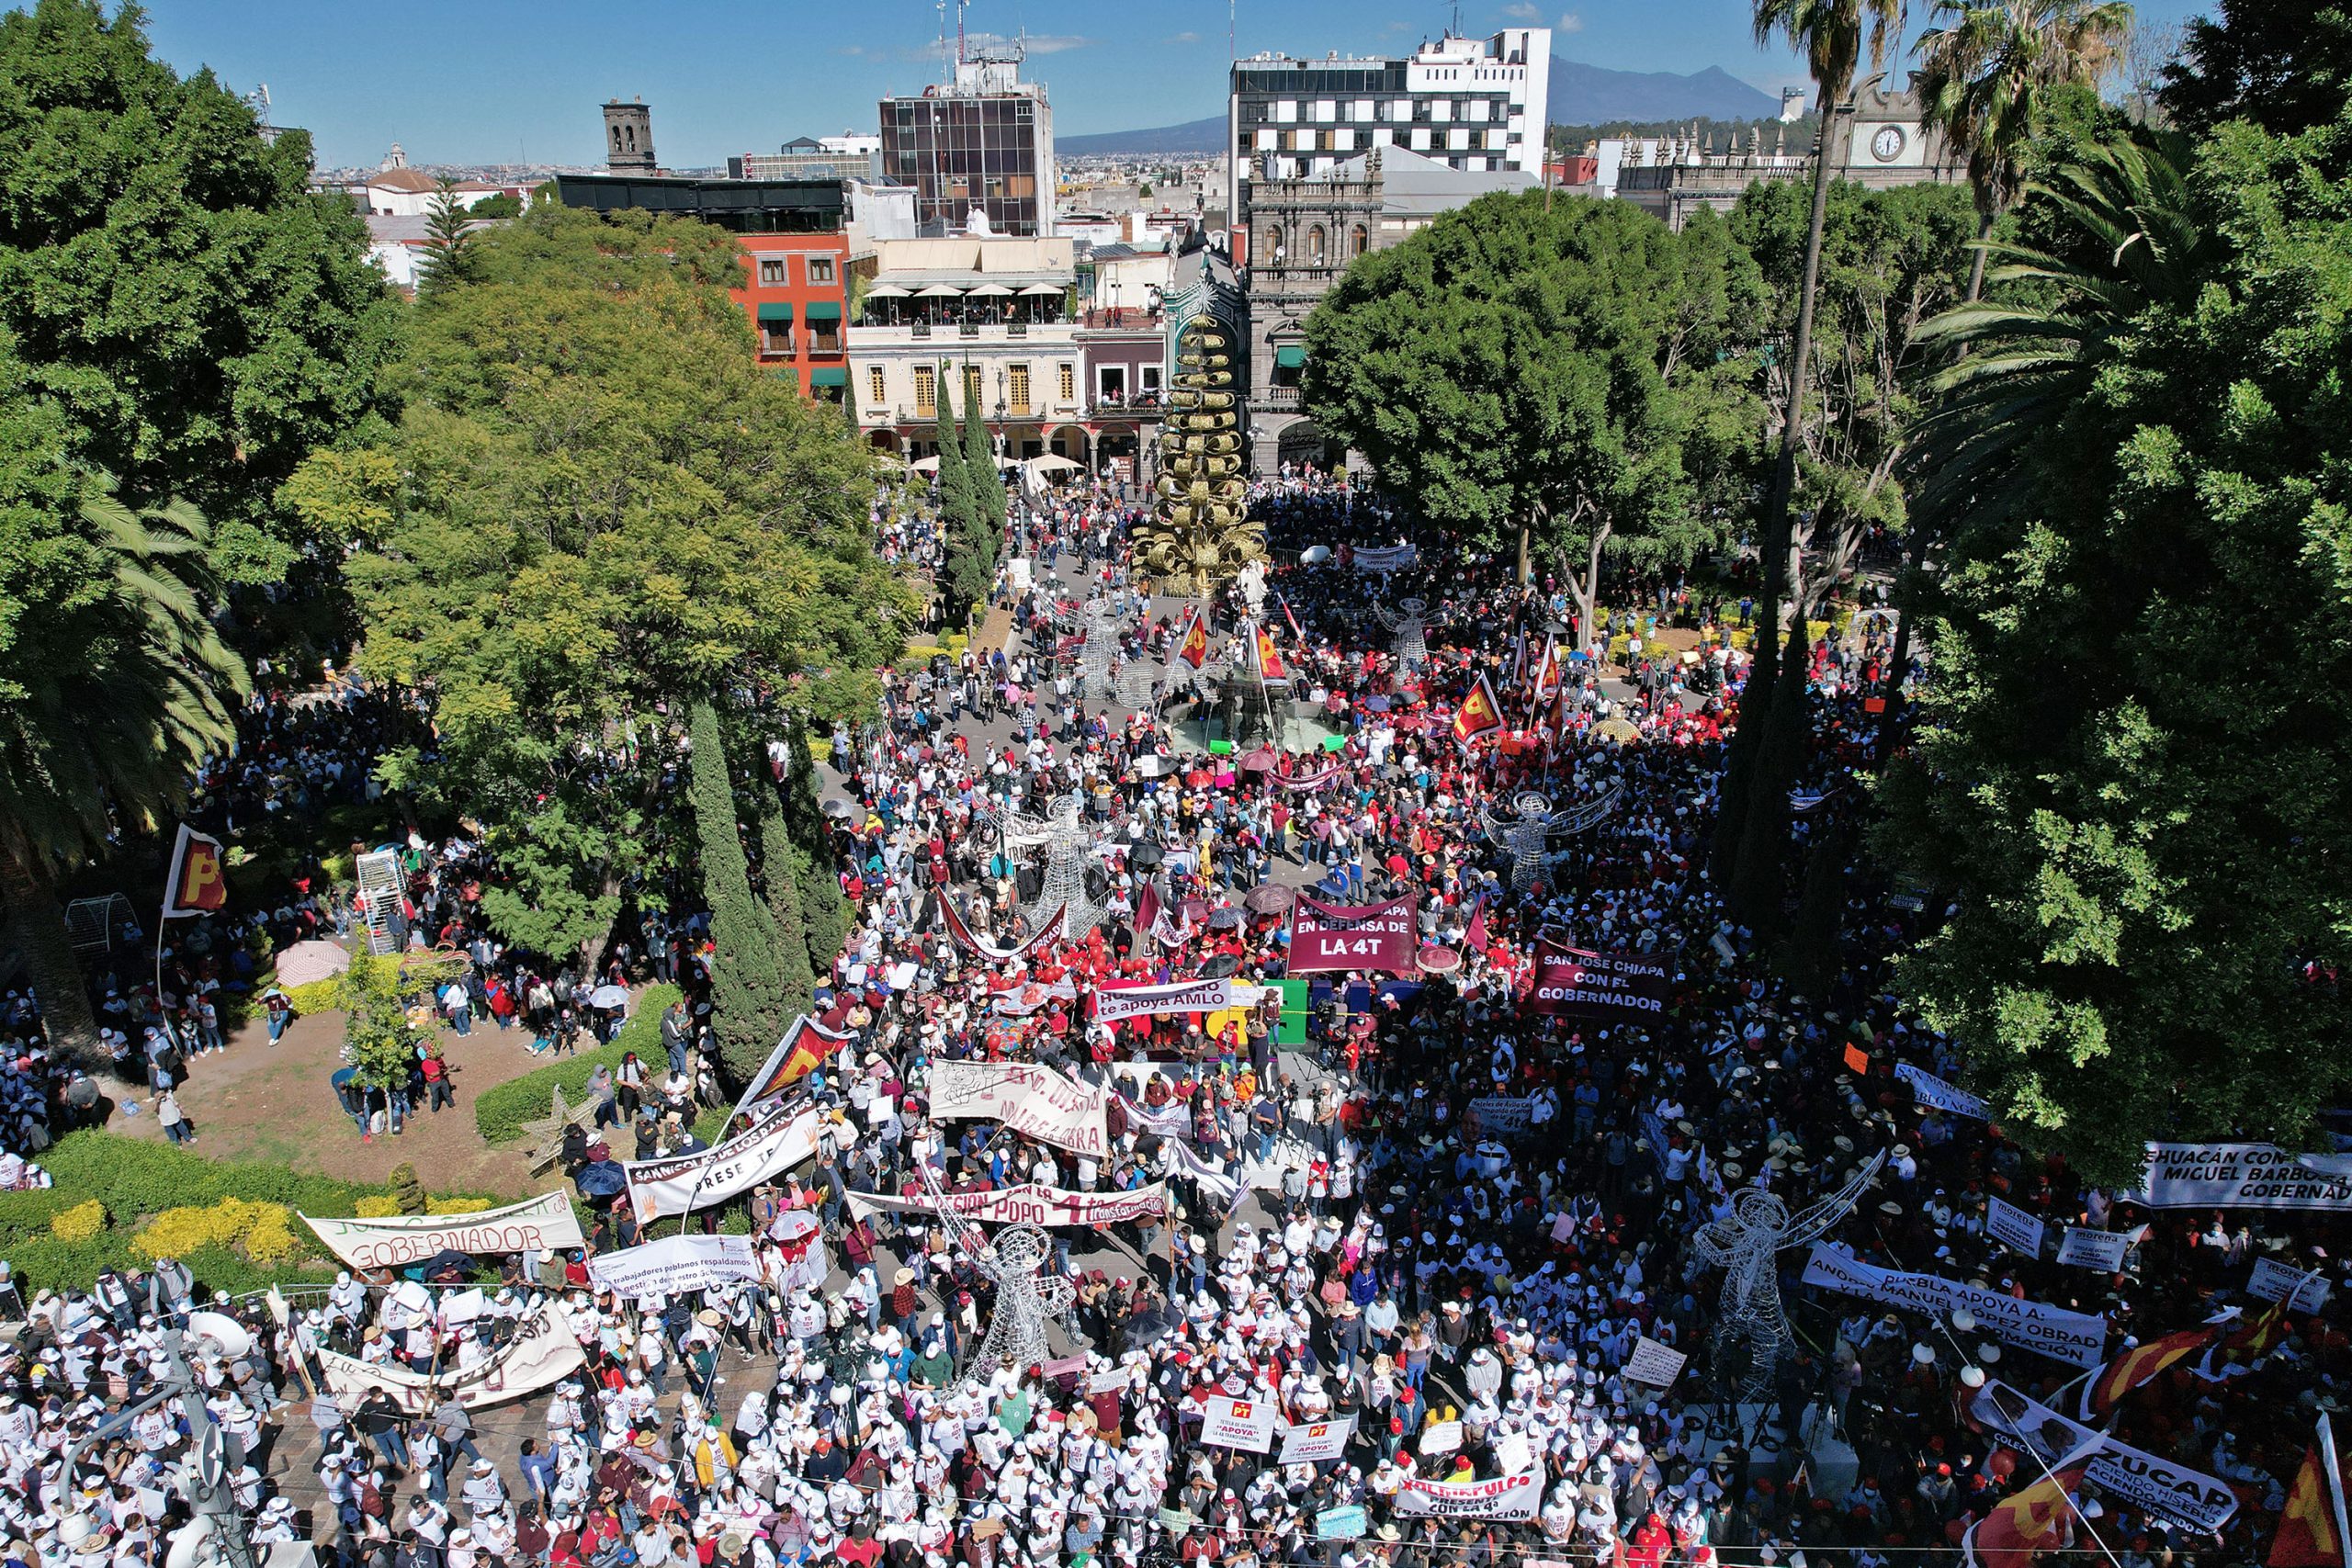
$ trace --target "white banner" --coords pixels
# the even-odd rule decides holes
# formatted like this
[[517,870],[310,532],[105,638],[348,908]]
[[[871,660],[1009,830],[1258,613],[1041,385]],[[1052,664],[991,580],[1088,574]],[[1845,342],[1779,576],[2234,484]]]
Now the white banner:
[[863,1219],[876,1212],[952,1213],[978,1222],[1092,1227],[1165,1214],[1167,1208],[1164,1182],[1129,1190],[1078,1192],[1032,1183],[984,1191],[944,1193],[944,1205],[928,1197],[900,1197],[849,1191],[846,1198],[853,1213]]
[[1193,1134],[1194,1123],[1191,1109],[1184,1102],[1171,1101],[1154,1109],[1121,1094],[1119,1099],[1130,1126],[1167,1138],[1188,1138]]
[[1687,1364],[1688,1355],[1646,1336],[1640,1336],[1623,1369],[1623,1375],[1627,1380],[1663,1388],[1672,1384]]
[[1202,1443],[1264,1453],[1270,1450],[1278,1416],[1277,1404],[1272,1398],[1238,1399],[1222,1396],[1210,1396],[1204,1404]]
[[1998,1380],[1987,1382],[1970,1401],[1969,1413],[1978,1425],[2027,1449],[2050,1466],[2083,1444],[2097,1445],[2085,1478],[2134,1505],[2203,1531],[2218,1531],[2234,1513],[2239,1499],[2220,1479],[2129,1446],[2072,1420]]
[[1802,1280],[1898,1307],[1939,1315],[1964,1305],[1988,1333],[2007,1343],[2078,1366],[2096,1367],[2103,1359],[2107,1325],[2104,1316],[2090,1316],[1928,1274],[1883,1269],[1825,1243],[1814,1244]]
[[1899,1064],[1894,1070],[1897,1077],[1910,1086],[1918,1104],[1980,1120],[1990,1120],[1989,1110],[1984,1100],[1909,1064]]
[[585,1356],[561,1303],[548,1303],[515,1325],[515,1337],[500,1353],[473,1366],[430,1376],[395,1366],[367,1362],[322,1349],[318,1354],[328,1384],[334,1393],[355,1402],[379,1387],[388,1393],[404,1415],[426,1416],[453,1394],[466,1409],[476,1409],[526,1396],[550,1386],[585,1364]]
[[691,1208],[713,1205],[748,1190],[775,1174],[815,1156],[820,1116],[814,1109],[797,1110],[791,1101],[772,1106],[750,1129],[703,1153],[623,1163],[632,1207],[640,1223],[687,1213]]
[[582,1247],[584,1238],[567,1195],[556,1191],[503,1208],[473,1213],[344,1219],[300,1216],[339,1259],[356,1269],[396,1269],[424,1261],[447,1249],[486,1257]]
[[1018,1134],[1083,1155],[1102,1157],[1106,1154],[1105,1094],[1037,1064],[937,1061],[931,1066],[927,1094],[931,1116],[937,1121],[979,1119],[998,1122]]
[[1998,1197],[1990,1196],[1987,1202],[1985,1227],[1987,1235],[2027,1256],[2038,1258],[2046,1229],[2044,1222]]
[[991,992],[989,1000],[990,1010],[1001,1016],[1026,1017],[1054,1004],[1076,1002],[1078,992],[1074,982],[1066,977],[1050,984],[1032,980],[1016,987]]
[[1105,986],[1096,992],[1095,1021],[1108,1023],[1142,1016],[1161,1016],[1197,1011],[1220,1011],[1237,1005],[1230,978],[1200,979],[1159,985]]
[[2267,1144],[2149,1144],[2149,1161],[2141,1191],[2118,1194],[2150,1208],[2227,1208],[2352,1210],[2352,1182],[2312,1170],[2293,1154]]
[[2267,1302],[2276,1302],[2293,1292],[2289,1310],[2310,1314],[2321,1311],[2330,1292],[2330,1284],[2323,1272],[2301,1270],[2265,1257],[2256,1261],[2247,1289],[2256,1297]]
[[1351,1416],[1342,1419],[1286,1427],[1277,1462],[1281,1464],[1326,1462],[1340,1459],[1355,1428],[1356,1419]]
[[1479,1134],[1489,1135],[1516,1134],[1532,1125],[1534,1096],[1483,1096],[1471,1100],[1467,1111],[1476,1117]]
[[1459,1451],[1463,1446],[1464,1437],[1463,1422],[1456,1420],[1430,1422],[1422,1428],[1417,1446],[1419,1456],[1424,1459],[1439,1457]]
[[1384,574],[1413,566],[1419,560],[1417,546],[1407,544],[1396,546],[1375,547],[1356,547],[1352,552],[1352,563],[1356,570]]
[[1540,1468],[1487,1480],[1464,1483],[1436,1482],[1408,1476],[1394,1497],[1394,1510],[1398,1516],[1525,1520],[1534,1518],[1541,1500],[1543,1473]]
[[2128,1233],[2109,1232],[2080,1227],[2067,1227],[2063,1232],[2056,1259],[2058,1263],[2089,1268],[2112,1274],[2121,1269],[2132,1239]]
[[761,1277],[750,1235],[691,1235],[669,1237],[588,1259],[588,1272],[594,1288],[635,1300],[701,1290],[730,1281],[755,1281]]

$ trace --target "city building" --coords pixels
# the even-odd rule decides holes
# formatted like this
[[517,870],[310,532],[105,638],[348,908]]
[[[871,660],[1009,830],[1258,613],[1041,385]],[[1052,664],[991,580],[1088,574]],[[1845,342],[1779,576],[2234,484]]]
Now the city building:
[[943,391],[957,418],[975,401],[992,439],[1009,462],[1051,452],[1094,468],[1133,471],[1159,417],[1157,401],[1167,355],[1159,325],[1147,316],[1132,320],[1076,310],[1077,267],[1074,243],[1062,237],[966,236],[876,241],[852,259],[859,312],[847,332],[853,396],[859,426],[874,447],[915,462],[933,453]]
[[628,102],[608,101],[602,107],[605,131],[607,167],[613,171],[652,173],[658,170],[650,121],[650,108],[639,97]]
[[842,135],[820,138],[798,137],[783,144],[776,154],[748,153],[727,160],[729,178],[773,179],[820,175],[844,180],[875,179],[881,171],[881,141],[879,136],[845,131]]
[[1300,388],[1306,359],[1304,321],[1355,257],[1396,245],[1442,215],[1493,192],[1535,189],[1536,175],[1521,170],[1468,171],[1393,146],[1343,161],[1325,175],[1254,181],[1248,240],[1246,355],[1251,460],[1258,472],[1270,472],[1284,461],[1332,461],[1321,432],[1305,416]]
[[[1694,130],[1675,138],[1602,139],[1596,146],[1598,190],[1642,207],[1679,231],[1692,209],[1702,205],[1728,211],[1757,180],[1811,178],[1812,149],[1791,146],[1777,130],[1769,151],[1758,129],[1753,128],[1736,147],[1728,139],[1713,145]],[[1940,130],[1926,124],[1917,85],[1891,93],[1873,76],[1836,120],[1831,176],[1875,189],[1925,183],[1964,183],[1966,161],[1950,156]]]
[[[440,186],[437,177],[409,165],[403,148],[395,142],[377,170],[342,186],[364,216],[375,218],[422,218],[428,213]],[[452,186],[459,203],[469,209],[491,197],[503,193],[527,200],[528,190],[520,185],[503,185],[478,180],[461,180]]]
[[1449,35],[1407,57],[1306,60],[1265,53],[1233,62],[1228,100],[1227,212],[1237,235],[1236,256],[1244,262],[1252,182],[1329,176],[1339,164],[1363,152],[1395,145],[1468,173],[1510,170],[1540,175],[1546,121],[1551,32],[1545,28],[1505,28],[1484,40]]
[[1050,106],[1043,85],[1019,80],[1022,53],[1016,46],[980,52],[956,64],[953,84],[927,87],[921,96],[884,97],[878,104],[882,176],[916,190],[916,217],[921,233],[939,236],[966,228],[978,213],[989,232],[1020,237],[1046,237],[1055,233],[1056,178]]
[[1783,123],[1792,123],[1804,117],[1807,103],[1807,90],[1802,87],[1789,87],[1781,89],[1779,119]]

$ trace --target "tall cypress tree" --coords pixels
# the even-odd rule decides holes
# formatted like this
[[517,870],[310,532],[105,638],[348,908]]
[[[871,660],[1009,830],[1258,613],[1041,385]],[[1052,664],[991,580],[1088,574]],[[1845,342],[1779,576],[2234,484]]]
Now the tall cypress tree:
[[780,1037],[788,1019],[787,1001],[776,962],[776,936],[768,913],[753,897],[718,715],[709,701],[695,702],[690,713],[691,799],[695,818],[705,897],[711,909],[715,953],[712,992],[714,1022],[723,1068],[739,1083],[756,1071]]
[[795,854],[793,871],[799,891],[799,911],[812,974],[830,976],[851,926],[851,908],[842,890],[831,845],[831,830],[819,806],[812,754],[808,748],[806,724],[796,720],[782,792],[784,820]]
[[792,841],[777,793],[763,788],[760,793],[759,843],[766,906],[773,931],[776,969],[787,1009],[797,1012],[809,1006],[816,983],[802,915],[798,850]]
[[935,434],[939,460],[940,517],[943,552],[939,584],[948,602],[950,625],[960,624],[987,588],[993,564],[981,568],[975,555],[982,530],[978,518],[984,502],[965,455],[965,442],[956,421],[951,391],[957,378],[953,365],[943,362],[939,368]]

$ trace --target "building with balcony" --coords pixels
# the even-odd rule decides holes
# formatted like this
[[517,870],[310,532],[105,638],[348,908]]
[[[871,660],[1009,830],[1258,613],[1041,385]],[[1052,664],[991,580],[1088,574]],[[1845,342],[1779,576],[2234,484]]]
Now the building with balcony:
[[865,180],[876,177],[880,171],[880,137],[846,131],[842,135],[820,138],[799,137],[783,144],[776,153],[749,153],[727,159],[729,178],[761,180],[815,176],[843,180]]
[[1143,457],[1165,362],[1158,323],[1146,314],[1133,319],[1077,310],[1076,247],[1066,238],[973,237],[876,241],[854,260],[857,313],[847,333],[853,403],[860,427],[872,446],[911,461],[933,454],[943,398],[958,419],[974,404],[1007,461],[1053,453],[1095,468]]
[[1227,212],[1236,232],[1236,260],[1255,261],[1246,249],[1253,186],[1260,181],[1329,177],[1341,164],[1367,152],[1396,146],[1470,174],[1510,170],[1540,175],[1547,115],[1551,32],[1548,28],[1517,27],[1479,40],[1448,35],[1406,58],[1300,59],[1264,53],[1232,63],[1228,103]]
[[1023,237],[1051,236],[1055,231],[1057,186],[1050,107],[1044,85],[1019,80],[1021,52],[1017,46],[988,51],[956,62],[953,83],[926,88],[921,96],[884,97],[878,105],[882,177],[915,188],[918,229],[927,235],[964,229],[975,212],[984,215],[989,232]]

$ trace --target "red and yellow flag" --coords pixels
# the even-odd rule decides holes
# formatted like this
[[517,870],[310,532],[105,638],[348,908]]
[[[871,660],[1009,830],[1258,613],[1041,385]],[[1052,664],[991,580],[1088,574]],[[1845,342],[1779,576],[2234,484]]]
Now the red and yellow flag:
[[1255,645],[1261,681],[1272,682],[1287,679],[1287,675],[1272,631],[1262,624],[1253,626]]
[[1504,722],[1499,706],[1487,676],[1482,671],[1454,716],[1453,727],[1457,740],[1466,743],[1480,735],[1503,728]]
[[1996,1504],[1963,1538],[1964,1557],[1970,1568],[2030,1568],[2041,1554],[2071,1545],[2076,1515],[2068,1495],[2087,1469],[2093,1447],[2087,1444],[2045,1477]]
[[2081,1403],[2081,1419],[2088,1423],[2101,1418],[2132,1392],[2163,1373],[2166,1370],[2211,1345],[2219,1330],[2210,1325],[2177,1332],[2127,1350],[2101,1367],[2086,1383]]
[[2268,1568],[2345,1568],[2345,1546],[2336,1527],[2335,1501],[2343,1481],[2339,1474],[2331,1487],[2324,1445],[2308,1446],[2305,1458],[2289,1489],[2267,1563]]
[[181,824],[175,843],[162,910],[164,919],[191,917],[224,908],[227,891],[220,841]]
[[1196,670],[1203,667],[1208,655],[1208,637],[1204,617],[1196,611],[1192,614],[1176,649],[1176,656]]
[[1542,655],[1535,668],[1532,693],[1533,700],[1539,704],[1559,689],[1562,674],[1562,665],[1555,637],[1547,636]]

